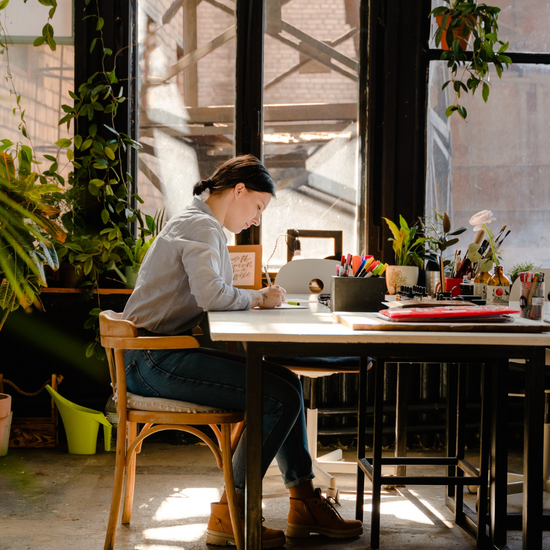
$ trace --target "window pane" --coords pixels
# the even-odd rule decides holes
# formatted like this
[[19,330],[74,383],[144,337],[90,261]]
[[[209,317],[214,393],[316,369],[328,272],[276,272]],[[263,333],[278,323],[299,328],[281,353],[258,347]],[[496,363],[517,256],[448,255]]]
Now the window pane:
[[[264,128],[265,162],[277,185],[277,199],[272,201],[263,218],[262,233],[265,261],[271,256],[276,238],[291,228],[302,229],[343,230],[344,252],[355,252],[357,227],[356,210],[358,183],[358,164],[357,113],[358,91],[359,1],[336,1],[329,3],[315,3],[308,0],[294,0],[281,6],[280,2],[266,2],[266,30],[264,54]],[[317,239],[303,239],[302,256],[316,258],[334,254],[333,240]],[[287,260],[285,240],[281,237],[269,267],[285,264]]]
[[[37,159],[44,163],[39,167],[43,172],[50,162],[42,158],[44,154],[56,155],[60,149],[54,144],[58,139],[72,137],[67,134],[66,125],[58,126],[59,119],[64,115],[60,105],[72,102],[68,90],[74,90],[74,46],[58,45],[55,53],[45,46],[39,48],[26,44],[14,44],[9,46],[9,63],[15,89],[17,94],[21,95],[20,107],[24,112],[28,135],[32,140]],[[13,109],[17,106],[16,98],[13,94],[10,81],[3,79],[0,82],[0,126],[3,139],[8,139],[15,143],[20,141],[26,145],[30,145],[18,129],[21,120],[19,110],[13,115]],[[0,56],[0,62],[3,66],[2,73],[6,74],[8,56],[5,54]],[[61,158],[59,171],[64,177],[68,171],[66,164]]]
[[[550,30],[550,5],[547,0],[493,0],[488,4],[501,8],[498,19],[499,29],[499,38],[504,42],[510,42],[509,51],[514,52],[537,53],[550,53],[550,44],[548,37]],[[432,0],[432,8],[441,5],[448,5],[442,0]],[[432,23],[432,38],[436,29]],[[430,46],[434,49],[435,45],[432,39]]]
[[[443,93],[440,88],[448,76],[444,62],[437,61],[430,64],[427,163],[426,213],[430,215],[434,209],[440,212],[447,211],[452,217],[453,227],[466,226],[471,215],[483,209],[491,210],[497,219],[491,225],[492,232],[498,232],[505,223],[511,231],[505,242],[503,255],[505,271],[518,262],[530,261],[542,266],[550,266],[550,197],[548,151],[550,147],[550,116],[549,112],[550,66],[513,64],[500,81],[495,74],[491,75],[492,86],[488,104],[484,103],[480,94],[462,96],[461,100],[468,112],[467,123],[455,114],[449,120],[445,116],[445,109],[451,99],[449,87]],[[464,252],[474,235],[470,230],[461,237],[459,247]]]
[[139,24],[139,140],[145,147],[140,154],[138,192],[145,202],[141,209],[154,216],[156,210],[165,206],[167,218],[190,203],[192,196],[192,187],[197,181],[210,175],[217,165],[233,155],[233,139],[235,52],[235,30],[234,3],[228,0],[212,3],[189,0],[185,2],[173,2],[169,0],[139,0]]

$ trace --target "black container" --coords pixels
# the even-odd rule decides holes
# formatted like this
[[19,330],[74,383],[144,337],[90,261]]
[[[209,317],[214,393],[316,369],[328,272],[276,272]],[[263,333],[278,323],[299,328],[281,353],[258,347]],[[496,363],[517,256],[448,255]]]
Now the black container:
[[381,303],[385,300],[386,286],[386,282],[385,277],[372,277],[368,278],[360,277],[339,277],[333,276],[331,283],[331,311],[356,311],[369,312],[380,311],[382,307]]

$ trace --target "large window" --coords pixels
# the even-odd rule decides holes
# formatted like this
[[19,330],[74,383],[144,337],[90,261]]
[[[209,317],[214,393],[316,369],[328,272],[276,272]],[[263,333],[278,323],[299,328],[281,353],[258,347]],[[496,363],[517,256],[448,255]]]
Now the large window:
[[[43,158],[43,154],[56,155],[58,151],[55,142],[61,138],[71,137],[67,132],[66,125],[58,126],[58,121],[64,115],[60,105],[70,102],[69,90],[74,90],[74,51],[72,33],[73,24],[72,5],[71,0],[62,0],[59,4],[59,9],[52,21],[57,41],[56,51],[52,51],[47,45],[35,48],[32,44],[35,38],[41,34],[43,25],[47,22],[49,7],[37,4],[11,3],[2,13],[2,26],[7,35],[7,47],[0,56],[0,62],[3,66],[2,73],[12,77],[0,80],[0,127],[3,139],[34,146],[35,157],[43,164],[39,167],[42,171],[51,163]],[[31,141],[23,136],[19,128],[23,112],[27,134]],[[61,158],[60,167],[61,174],[68,169]],[[18,109],[16,94],[22,96]]]
[[[345,251],[355,251],[357,227],[356,218],[359,168],[357,129],[359,21],[359,1],[339,0],[322,4],[311,0],[265,1],[264,76],[264,118],[263,139],[265,163],[277,183],[277,196],[265,214],[261,230],[265,260],[270,256],[278,236],[290,228],[342,230]],[[145,201],[144,210],[153,215],[158,208],[166,207],[168,217],[190,203],[193,184],[210,174],[218,164],[235,154],[234,138],[235,96],[235,13],[237,2],[230,0],[172,2],[168,0],[139,0],[139,140],[145,146],[139,161],[138,193]],[[309,239],[303,242],[303,256],[324,257],[333,254],[332,241]],[[279,245],[269,267],[286,263],[285,239],[279,239]]]
[[139,160],[138,192],[145,201],[144,210],[153,216],[158,208],[166,207],[166,218],[191,203],[193,184],[208,176],[219,163],[233,155],[233,138],[235,62],[235,19],[233,1],[212,2],[193,0],[175,3],[168,0],[141,0],[138,4],[139,54],[139,141],[145,146]]
[[[445,116],[445,109],[449,102],[449,88],[441,92],[441,86],[448,78],[446,63],[438,61],[431,62],[429,77],[426,214],[430,215],[435,210],[448,212],[452,217],[454,226],[467,225],[471,215],[482,209],[492,210],[497,220],[492,224],[497,232],[506,224],[511,231],[504,245],[503,262],[506,271],[516,263],[528,261],[544,266],[550,265],[550,197],[548,152],[550,145],[550,125],[548,104],[550,100],[550,65],[529,63],[529,55],[524,55],[521,63],[514,63],[499,80],[496,74],[491,74],[491,91],[487,105],[483,102],[481,94],[462,96],[462,101],[468,112],[467,123],[454,114],[449,120]],[[503,9],[499,18],[500,32],[505,41],[510,41],[510,52],[547,53],[549,47],[546,39],[550,18],[540,13],[549,14],[548,4],[543,0],[500,0],[493,2]],[[470,241],[462,236],[459,248],[466,249]]]
[[[264,216],[262,234],[269,256],[277,236],[292,228],[343,231],[343,249],[348,252],[355,252],[357,231],[356,212],[359,172],[357,126],[359,22],[359,2],[336,1],[321,3],[310,0],[292,0],[278,9],[268,9],[277,2],[267,2],[264,65],[264,138],[265,164],[277,181],[277,200],[273,201]],[[324,239],[301,240],[303,257],[320,258],[334,254],[333,241]],[[270,265],[283,265],[286,261],[288,252],[281,238]]]

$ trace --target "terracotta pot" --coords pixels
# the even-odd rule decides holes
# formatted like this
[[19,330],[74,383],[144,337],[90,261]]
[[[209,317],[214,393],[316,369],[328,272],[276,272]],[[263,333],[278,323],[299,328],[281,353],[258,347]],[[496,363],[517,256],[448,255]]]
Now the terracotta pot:
[[401,286],[412,286],[417,285],[419,273],[419,268],[415,266],[388,266],[385,272],[387,289],[389,294],[396,294]]
[[[471,32],[467,32],[466,36],[463,36],[463,33],[465,25],[461,25],[460,27],[453,29],[453,38],[459,37],[461,45],[463,50],[466,50]],[[440,45],[441,49],[446,50],[451,49],[447,42],[446,35],[445,31],[442,36]],[[436,22],[440,28],[444,16],[436,16]],[[473,21],[476,20],[472,17],[469,18]]]
[[0,446],[2,443],[4,438],[4,434],[6,427],[7,422],[11,412],[11,396],[7,394],[0,393]]

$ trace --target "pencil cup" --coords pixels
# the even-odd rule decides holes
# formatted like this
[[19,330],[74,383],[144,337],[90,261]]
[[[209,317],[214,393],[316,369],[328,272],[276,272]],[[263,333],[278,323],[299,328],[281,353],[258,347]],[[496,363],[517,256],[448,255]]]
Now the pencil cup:
[[333,276],[331,283],[331,311],[355,311],[370,312],[379,311],[382,307],[381,303],[385,300],[386,284],[385,277],[372,277],[368,278],[358,277],[339,277]]
[[543,315],[545,289],[545,285],[544,281],[532,281],[528,282],[521,282],[520,311],[520,317],[535,320],[541,320]]

